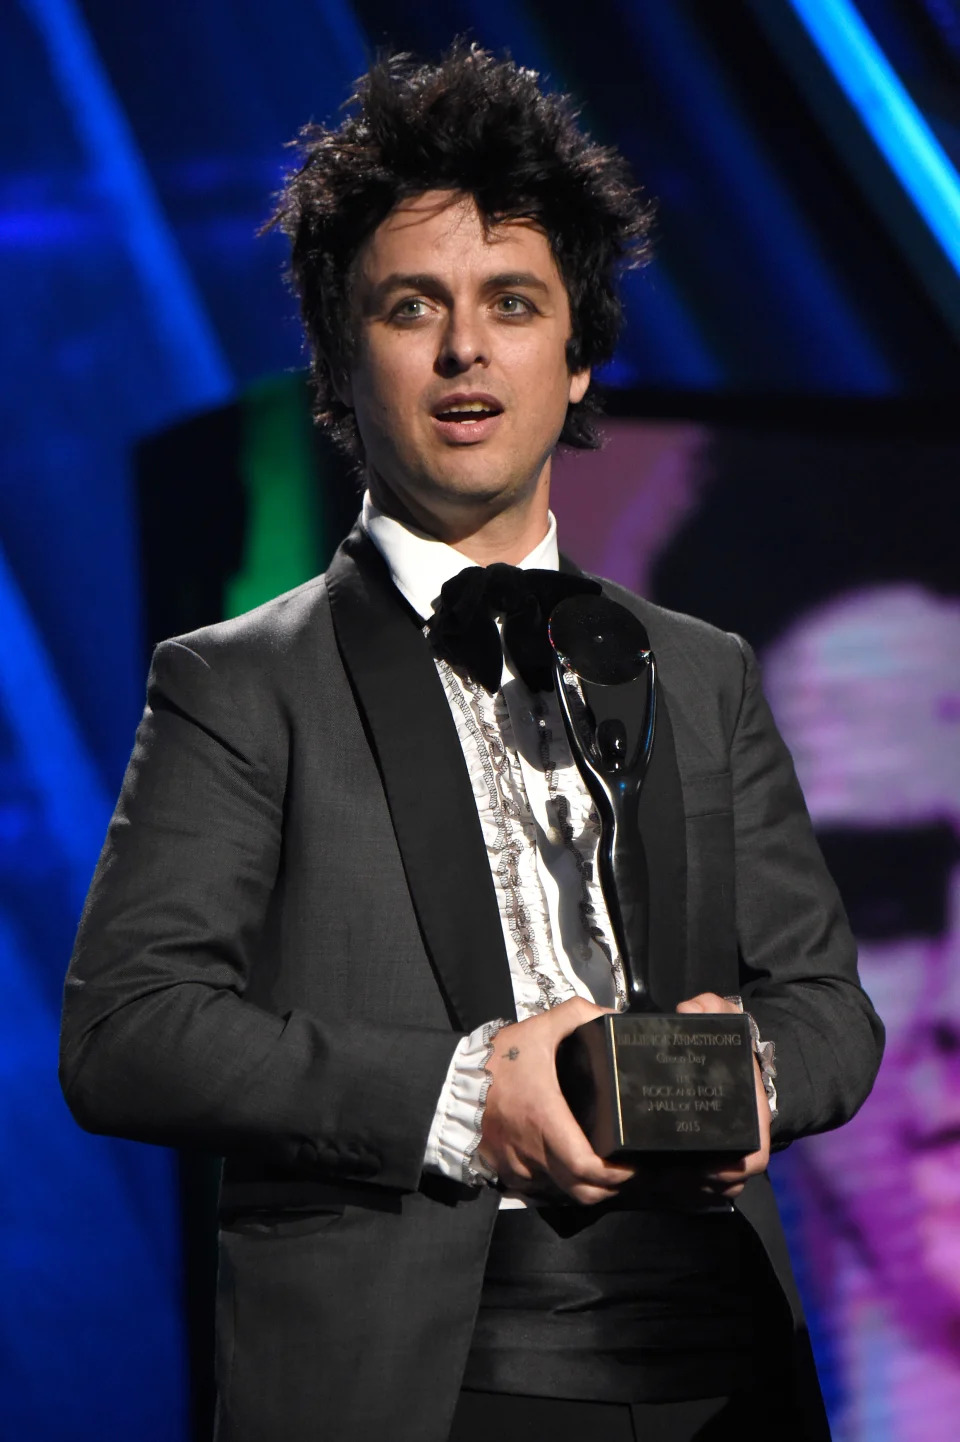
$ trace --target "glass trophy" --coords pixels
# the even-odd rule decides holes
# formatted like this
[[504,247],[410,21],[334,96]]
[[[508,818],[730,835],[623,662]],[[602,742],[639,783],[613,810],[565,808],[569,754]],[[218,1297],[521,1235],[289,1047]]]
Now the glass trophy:
[[657,668],[644,626],[630,610],[603,595],[567,597],[554,608],[549,623],[557,697],[574,758],[598,812],[602,829],[597,858],[598,874],[625,980],[626,1009],[586,1022],[561,1044],[557,1058],[558,1076],[570,1107],[598,1154],[605,1157],[636,1153],[724,1153],[743,1157],[759,1148],[754,1059],[748,1017],[738,1014],[669,1014],[658,1008],[649,986],[649,881],[639,821],[639,801],[655,743],[658,697]]

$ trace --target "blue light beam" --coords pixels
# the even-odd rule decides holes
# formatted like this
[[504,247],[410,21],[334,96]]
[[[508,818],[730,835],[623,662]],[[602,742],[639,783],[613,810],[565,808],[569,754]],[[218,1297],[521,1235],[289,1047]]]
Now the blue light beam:
[[788,0],[875,143],[958,274],[960,274],[960,177],[851,0]]
[[319,8],[340,66],[352,79],[360,76],[368,67],[372,58],[362,30],[348,0],[320,0]]
[[49,832],[55,838],[68,872],[71,902],[79,915],[113,807],[53,666],[53,664],[4,553],[0,547],[0,705],[15,736],[21,758],[42,803]]
[[121,223],[131,262],[138,274],[150,315],[167,356],[169,379],[184,410],[223,403],[233,392],[232,376],[220,344],[165,215],[125,113],[120,104],[75,0],[21,0],[45,45],[51,69],[84,146],[95,178],[108,196]]

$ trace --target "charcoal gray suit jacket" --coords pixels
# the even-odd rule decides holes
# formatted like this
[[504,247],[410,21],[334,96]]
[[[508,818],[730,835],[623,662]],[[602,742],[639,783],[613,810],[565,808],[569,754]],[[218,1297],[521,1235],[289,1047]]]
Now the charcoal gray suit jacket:
[[[144,717],[80,928],[66,984],[60,1077],[75,1118],[90,1130],[223,1155],[218,1367],[221,1442],[443,1442],[447,1435],[474,1321],[498,1196],[422,1175],[425,1142],[456,1040],[486,1019],[514,1015],[510,976],[487,856],[455,726],[425,638],[370,541],[356,529],[323,576],[241,618],[161,644],[154,656]],[[879,1061],[882,1029],[857,979],[853,941],[813,837],[791,762],[762,697],[754,658],[743,641],[609,587],[644,620],[660,666],[661,702],[656,745],[640,809],[651,878],[652,993],[663,1008],[701,991],[739,992],[777,1051],[780,1100],[774,1144],[843,1122],[867,1095]],[[772,1194],[765,1177],[747,1186],[739,1207],[759,1232],[803,1328]]]

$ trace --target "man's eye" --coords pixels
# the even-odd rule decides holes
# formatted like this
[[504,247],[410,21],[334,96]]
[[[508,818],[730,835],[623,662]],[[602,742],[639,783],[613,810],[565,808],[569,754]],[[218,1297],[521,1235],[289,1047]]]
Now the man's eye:
[[511,294],[499,297],[498,302],[499,309],[502,314],[511,316],[528,314],[532,313],[532,307],[529,301],[520,296]]
[[394,318],[404,319],[417,319],[426,313],[426,303],[423,299],[413,297],[402,302],[396,308],[393,313]]

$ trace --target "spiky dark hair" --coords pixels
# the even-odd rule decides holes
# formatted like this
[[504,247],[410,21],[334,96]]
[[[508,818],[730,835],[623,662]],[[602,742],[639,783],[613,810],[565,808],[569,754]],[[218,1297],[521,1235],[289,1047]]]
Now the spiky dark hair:
[[[485,225],[520,219],[535,223],[546,235],[568,293],[572,319],[566,359],[571,373],[604,363],[612,355],[623,319],[617,285],[618,271],[646,259],[652,209],[633,184],[625,160],[614,150],[594,143],[579,127],[570,97],[541,90],[537,73],[458,39],[437,63],[420,63],[406,53],[381,58],[359,81],[345,108],[349,115],[337,129],[308,124],[295,142],[300,162],[283,187],[268,228],[281,227],[292,243],[289,278],[299,297],[312,357],[316,420],[328,428],[350,455],[363,457],[353,413],[338,399],[331,380],[347,373],[354,346],[351,299],[354,262],[365,241],[401,200],[437,188],[472,195]],[[569,406],[560,440],[578,448],[595,449],[599,444],[594,418],[600,409],[592,386],[583,401]]]

